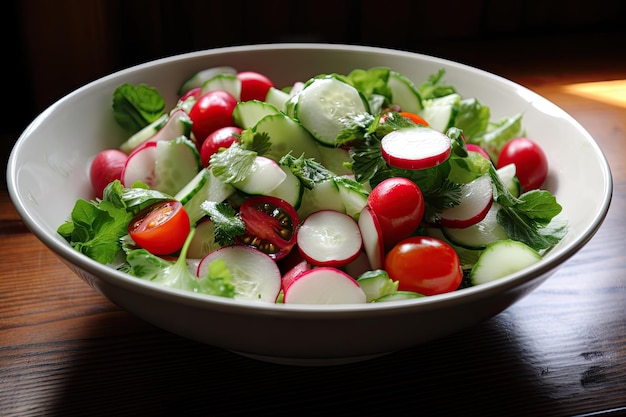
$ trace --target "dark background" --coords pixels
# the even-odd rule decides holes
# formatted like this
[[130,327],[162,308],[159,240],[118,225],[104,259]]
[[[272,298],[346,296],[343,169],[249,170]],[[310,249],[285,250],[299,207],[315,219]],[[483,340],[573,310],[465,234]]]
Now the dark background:
[[563,71],[588,70],[599,63],[598,56],[608,56],[621,66],[626,59],[626,2],[619,0],[506,0],[424,1],[414,0],[378,1],[355,1],[229,0],[225,1],[145,0],[10,0],[3,3],[0,25],[2,34],[4,91],[1,111],[0,136],[4,166],[10,150],[20,133],[34,117],[65,94],[99,77],[136,64],[169,55],[215,47],[256,43],[299,41],[362,44],[408,50],[455,60],[506,76],[531,72],[524,62],[530,56],[561,66]]

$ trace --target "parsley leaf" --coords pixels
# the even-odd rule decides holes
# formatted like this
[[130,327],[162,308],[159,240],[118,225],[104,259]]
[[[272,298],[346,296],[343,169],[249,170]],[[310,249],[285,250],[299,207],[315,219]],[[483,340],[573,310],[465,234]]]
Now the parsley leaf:
[[226,183],[233,183],[241,181],[247,178],[251,171],[254,161],[257,156],[257,152],[245,149],[239,143],[233,143],[230,147],[221,150],[211,156],[210,161],[211,170],[214,176]]
[[223,202],[213,202],[207,200],[201,204],[201,208],[209,217],[214,224],[215,242],[221,246],[226,246],[234,243],[236,237],[244,234],[246,230],[245,224],[241,218],[236,213],[235,209],[227,203]]
[[288,167],[295,176],[299,178],[302,183],[306,188],[311,189],[317,184],[335,177],[335,174],[333,173],[318,162],[311,158],[305,158],[304,155],[297,158],[290,154],[287,154],[280,159],[279,164]]
[[249,129],[245,129],[247,130],[242,131],[239,137],[239,142],[243,149],[250,151],[256,152],[260,156],[264,155],[268,153],[271,147],[270,135],[266,132],[254,132]]

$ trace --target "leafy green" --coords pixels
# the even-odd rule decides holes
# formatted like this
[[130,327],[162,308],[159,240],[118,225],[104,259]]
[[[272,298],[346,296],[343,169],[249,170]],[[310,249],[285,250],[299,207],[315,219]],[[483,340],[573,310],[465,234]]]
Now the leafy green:
[[501,149],[507,141],[513,138],[524,136],[524,130],[522,126],[522,114],[518,114],[511,117],[507,117],[495,122],[490,122],[486,131],[471,137],[470,143],[475,143],[479,145],[487,151],[493,161],[497,161],[497,157]]
[[242,181],[249,176],[256,157],[258,156],[257,152],[245,149],[239,143],[234,143],[229,147],[221,150],[210,157],[210,165],[214,176],[226,183],[233,183]]
[[280,159],[279,164],[288,167],[291,171],[302,183],[306,188],[311,189],[317,184],[335,177],[336,175],[329,170],[320,163],[311,158],[305,158],[303,154],[297,158],[290,154],[287,154]]
[[489,173],[494,185],[494,200],[502,207],[498,210],[497,221],[511,239],[520,241],[540,252],[553,246],[561,240],[567,232],[567,223],[564,219],[556,217],[562,210],[554,195],[545,190],[533,190],[516,197],[510,194],[499,178],[494,166],[492,166]]
[[112,105],[114,113],[114,117],[118,124],[127,130],[130,134],[134,134],[151,123],[155,121],[164,114],[165,108],[165,101],[156,89],[145,84],[133,85],[128,83],[124,83],[117,87],[113,94],[113,101]]
[[245,234],[246,229],[245,224],[242,219],[238,216],[235,210],[230,204],[223,202],[217,202],[207,201],[202,202],[200,208],[209,216],[214,226],[215,242],[221,246],[226,246],[234,243],[235,237]]
[[106,200],[98,202],[80,199],[76,202],[71,214],[71,220],[65,222],[58,227],[57,231],[77,251],[103,264],[112,263],[122,248],[120,238],[127,234],[127,227],[132,218],[132,213],[127,212],[124,208],[117,207],[111,202]]
[[210,264],[206,275],[199,277],[192,273],[186,259],[187,251],[195,233],[195,228],[192,228],[188,236],[177,260],[173,262],[168,261],[152,254],[143,248],[130,251],[127,255],[127,263],[122,270],[133,276],[166,286],[204,294],[208,294],[232,298],[235,294],[235,289],[230,271],[222,259],[218,259]]
[[266,132],[255,132],[250,129],[245,129],[241,134],[239,138],[239,142],[243,149],[250,151],[256,152],[258,156],[262,156],[268,153],[271,147],[271,142],[269,134]]
[[473,98],[460,100],[454,120],[454,126],[459,129],[462,130],[466,140],[470,143],[474,136],[478,135],[487,130],[490,118],[490,108],[479,103],[477,99]]
[[431,75],[418,89],[418,91],[423,100],[426,100],[445,96],[451,94],[456,93],[456,89],[452,86],[443,83],[443,78],[445,74],[445,69],[441,69],[436,73]]

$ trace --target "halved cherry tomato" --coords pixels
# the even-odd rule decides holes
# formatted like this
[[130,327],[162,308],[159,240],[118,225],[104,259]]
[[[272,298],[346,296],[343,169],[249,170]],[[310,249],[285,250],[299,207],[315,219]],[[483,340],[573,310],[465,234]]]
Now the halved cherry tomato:
[[412,121],[416,124],[418,125],[429,126],[428,122],[420,116],[414,113],[408,112],[400,112],[399,114],[405,118],[406,118]]
[[527,191],[540,188],[547,177],[548,173],[548,162],[547,157],[541,147],[531,139],[520,137],[509,140],[503,147],[498,157],[497,169],[512,163],[516,165],[516,175],[519,181],[523,191]]
[[413,291],[425,295],[432,295],[450,292],[458,288],[462,280],[463,276],[458,255],[450,245],[438,239],[426,236],[412,236],[401,241],[388,252],[385,259],[384,267],[391,279],[397,281],[399,290]]
[[269,89],[274,86],[273,82],[267,77],[259,73],[251,71],[237,72],[237,77],[241,82],[240,100],[243,101],[256,100],[265,101]]
[[389,249],[401,240],[411,235],[418,227],[422,220],[425,208],[424,198],[420,189],[413,181],[402,177],[392,177],[384,180],[374,187],[368,197],[368,204],[373,211],[381,227],[385,248]]
[[276,260],[282,259],[289,253],[296,243],[296,236],[299,220],[297,213],[291,204],[279,198],[268,196],[255,196],[244,201],[240,207],[239,214],[246,226],[246,232],[237,238],[238,243],[255,247]]
[[189,116],[192,121],[192,131],[197,141],[198,146],[201,147],[202,143],[209,134],[222,127],[234,125],[232,115],[237,102],[234,96],[226,91],[218,90],[213,90],[199,96],[189,112]]
[[204,166],[208,166],[211,155],[218,152],[220,148],[227,148],[239,140],[237,135],[242,133],[242,129],[234,126],[228,126],[220,128],[208,135],[202,144],[200,150],[200,154],[201,160]]
[[180,202],[175,200],[164,200],[153,204],[136,215],[130,223],[128,227],[128,231],[129,235],[137,245],[156,255],[165,255],[174,253],[181,249],[190,231],[190,220],[186,211]]

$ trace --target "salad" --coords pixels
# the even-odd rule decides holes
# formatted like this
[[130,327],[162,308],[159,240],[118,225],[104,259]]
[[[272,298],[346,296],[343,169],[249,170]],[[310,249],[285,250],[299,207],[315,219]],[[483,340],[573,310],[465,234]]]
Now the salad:
[[390,68],[356,69],[347,74],[320,74],[286,87],[276,86],[265,74],[217,66],[195,73],[181,86],[175,107],[168,110],[160,93],[151,86],[122,84],[112,94],[112,108],[116,121],[129,132],[116,149],[103,150],[90,161],[90,178],[95,198],[77,201],[68,219],[57,230],[74,249],[103,264],[110,265],[137,278],[193,292],[262,302],[319,304],[380,302],[441,294],[495,280],[536,263],[567,234],[567,225],[555,196],[541,188],[548,173],[548,160],[538,144],[526,137],[520,114],[492,121],[490,109],[475,98],[462,97],[455,87],[446,83],[444,69],[417,84]]

